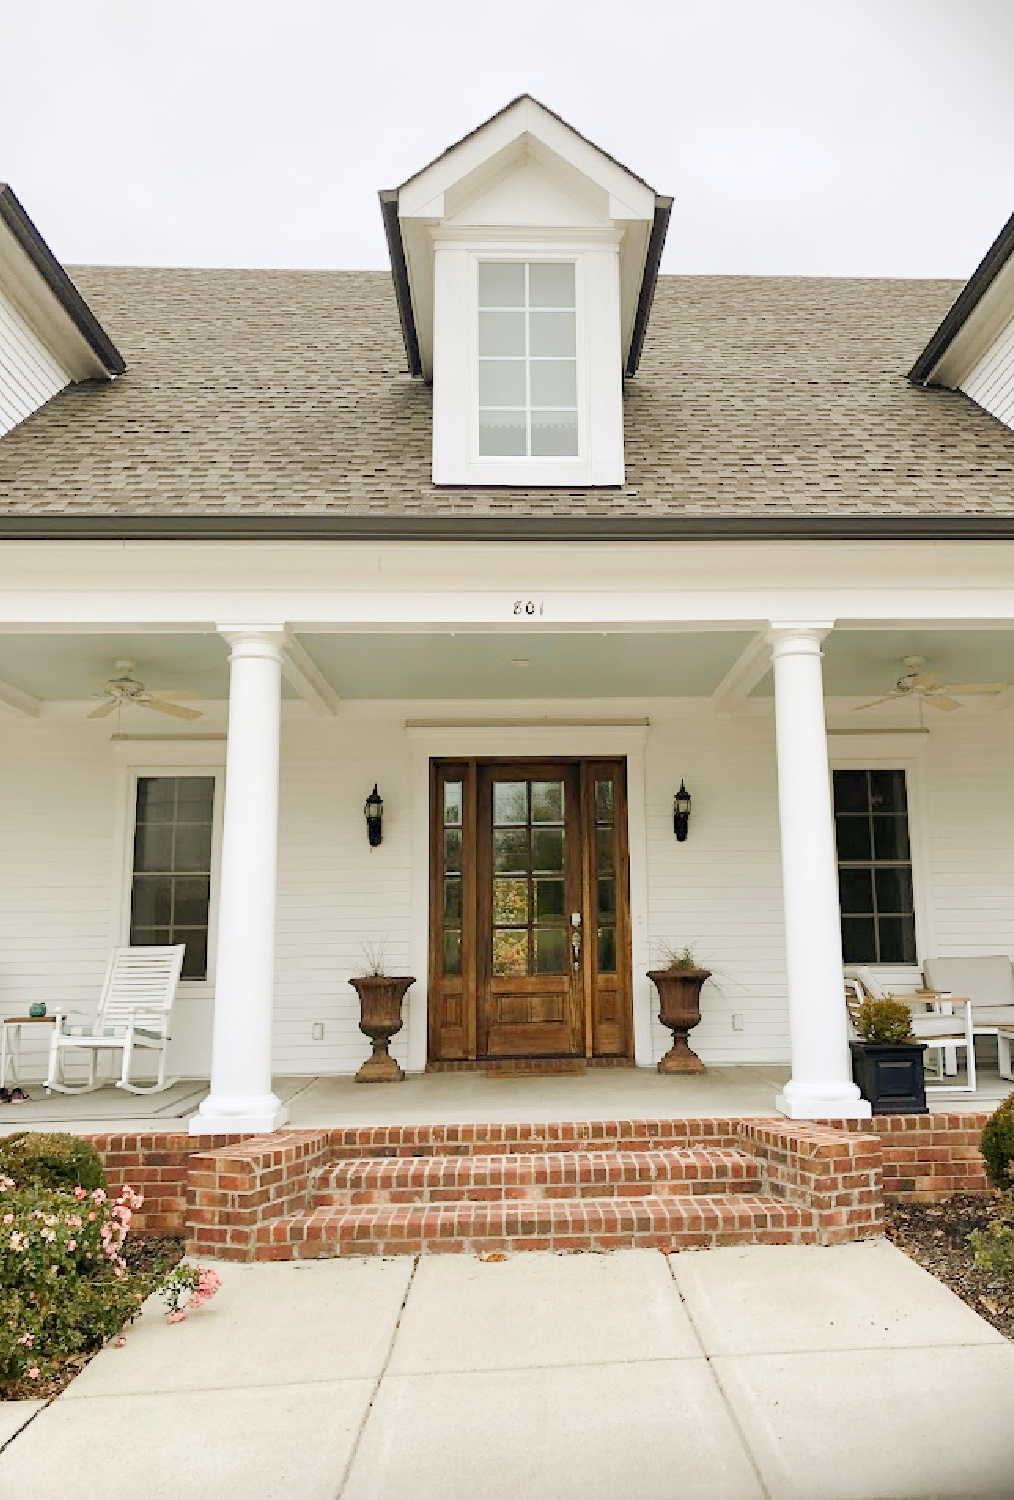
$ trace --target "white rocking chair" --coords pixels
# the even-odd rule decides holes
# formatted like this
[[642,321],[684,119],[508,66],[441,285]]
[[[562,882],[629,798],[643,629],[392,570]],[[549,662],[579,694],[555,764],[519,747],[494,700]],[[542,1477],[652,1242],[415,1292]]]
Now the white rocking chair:
[[[46,1089],[67,1093],[83,1093],[102,1087],[102,1080],[96,1080],[96,1061],[99,1050],[123,1051],[122,1071],[117,1086],[134,1093],[153,1093],[169,1088],[179,1080],[165,1078],[166,1051],[169,1040],[169,1022],[183,963],[185,944],[170,946],[121,947],[114,950],[109,963],[94,1023],[87,1025],[68,1025],[65,1013],[58,1011],[51,1041]],[[155,1084],[142,1086],[129,1082],[134,1048],[158,1052],[158,1078]],[[65,1080],[64,1057],[75,1049],[86,1052],[89,1066],[88,1081],[82,1085],[70,1085]]]

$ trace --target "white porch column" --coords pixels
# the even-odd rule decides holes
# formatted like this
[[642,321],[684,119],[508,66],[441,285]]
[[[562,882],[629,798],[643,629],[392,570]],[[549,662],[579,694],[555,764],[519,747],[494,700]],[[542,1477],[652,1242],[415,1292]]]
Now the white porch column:
[[211,1091],[189,1126],[191,1134],[272,1132],[287,1120],[287,1112],[271,1089],[271,1073],[279,766],[281,667],[284,632],[281,628],[235,627],[221,630],[232,648],[216,978]]
[[833,817],[830,791],[820,648],[830,624],[778,624],[771,627],[775,699],[776,740],[792,1077],[775,1102],[780,1112],[793,1119],[869,1116],[870,1108],[851,1079],[843,988],[843,970]]

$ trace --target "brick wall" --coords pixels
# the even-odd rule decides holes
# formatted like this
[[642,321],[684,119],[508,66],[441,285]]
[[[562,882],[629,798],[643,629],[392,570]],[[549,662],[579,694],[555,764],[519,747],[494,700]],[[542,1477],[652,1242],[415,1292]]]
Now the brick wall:
[[188,1250],[195,1255],[203,1254],[226,1259],[252,1260],[257,1227],[272,1219],[300,1213],[309,1206],[310,1177],[330,1159],[330,1138],[328,1130],[282,1132],[269,1136],[253,1137],[218,1150],[206,1148],[190,1157],[188,1166],[187,1205]]
[[988,1112],[924,1115],[887,1115],[863,1121],[830,1122],[852,1133],[879,1138],[883,1154],[883,1191],[887,1201],[910,1202],[935,1202],[957,1193],[987,1193],[990,1188],[979,1146],[982,1128],[990,1117]]
[[840,1243],[882,1233],[884,1192],[882,1150],[878,1141],[814,1123],[746,1119],[739,1126],[741,1145],[761,1162],[765,1192],[811,1210],[815,1214],[821,1244]]

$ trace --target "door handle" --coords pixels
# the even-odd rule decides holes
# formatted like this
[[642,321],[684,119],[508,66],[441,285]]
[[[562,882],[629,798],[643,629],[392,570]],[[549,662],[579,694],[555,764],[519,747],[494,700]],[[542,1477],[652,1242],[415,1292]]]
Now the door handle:
[[580,966],[582,947],[582,917],[580,912],[575,912],[570,915],[572,961],[573,966],[576,970]]

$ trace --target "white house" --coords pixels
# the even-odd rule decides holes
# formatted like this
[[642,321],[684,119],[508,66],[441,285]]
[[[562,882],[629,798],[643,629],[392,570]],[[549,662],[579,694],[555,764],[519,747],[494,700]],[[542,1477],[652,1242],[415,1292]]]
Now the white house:
[[[926,956],[1014,952],[1014,257],[1013,219],[964,290],[945,282],[658,276],[671,203],[533,99],[522,96],[381,201],[394,274],[77,268],[70,282],[9,190],[0,195],[0,730],[0,1013],[40,1000],[91,1005],[113,944],[185,940],[188,949],[174,1032],[173,1071],[212,1080],[196,1131],[268,1131],[284,1121],[271,1074],[353,1073],[366,1053],[350,978],[379,946],[391,972],[417,976],[394,1052],[410,1071],[526,1056],[653,1065],[666,1045],[645,973],[664,947],[692,943],[721,985],[708,984],[694,1044],[708,1064],[791,1061],[792,1076],[776,1107],[796,1119],[857,1115],[842,1000],[842,951],[914,984]],[[674,837],[673,798],[682,782],[693,796],[687,839]],[[383,801],[381,842],[369,843],[363,805],[375,784]]]

